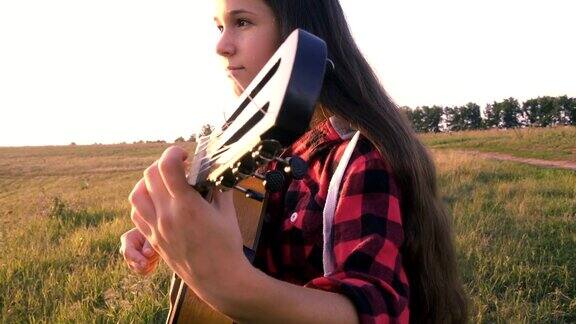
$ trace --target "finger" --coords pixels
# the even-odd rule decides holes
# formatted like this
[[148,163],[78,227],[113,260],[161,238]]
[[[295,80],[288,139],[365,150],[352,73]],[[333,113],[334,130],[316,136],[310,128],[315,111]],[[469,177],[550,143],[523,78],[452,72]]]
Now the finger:
[[136,267],[137,267],[138,264],[140,267],[145,267],[148,263],[148,261],[145,256],[141,254],[138,250],[133,247],[127,246],[124,250],[123,256],[126,262],[130,265]]
[[139,272],[142,275],[146,276],[150,274],[150,273],[156,269],[157,265],[157,261],[153,263],[148,263],[150,264]]
[[140,274],[144,274],[144,275],[150,272],[154,269],[155,269],[158,263],[160,258],[158,257],[154,257],[143,261],[131,261],[133,260],[127,261],[127,262],[131,270]]
[[[143,218],[136,208],[136,207],[133,206],[131,212],[131,219],[134,224],[139,231],[148,238],[152,235],[152,231],[149,225],[147,220]],[[155,216],[152,217],[155,218]]]
[[[136,185],[130,195],[129,200],[132,206],[132,208],[136,210],[140,217],[147,221],[149,225],[150,224],[156,224],[156,209],[154,205],[153,201],[148,192],[145,182],[143,177]],[[142,235],[147,233],[141,231]]]
[[193,190],[187,182],[186,179],[186,167],[187,163],[186,160],[188,156],[187,152],[183,149],[177,146],[172,146],[164,151],[158,163],[160,174],[171,196],[175,198],[182,194],[187,193]]
[[216,208],[221,211],[224,216],[236,217],[236,212],[233,200],[233,191],[229,190],[222,192],[215,190],[213,198],[213,203]]
[[155,207],[164,206],[173,198],[168,191],[158,168],[158,161],[156,161],[144,171],[144,180],[145,186],[152,201]]
[[131,270],[135,272],[140,273],[146,268],[147,264],[148,263],[143,262],[141,263],[134,261],[127,261],[128,265]]
[[144,239],[143,235],[139,232],[137,228],[132,228],[132,229],[124,233],[120,238],[121,244],[120,249],[120,253],[124,255],[124,250],[128,247],[134,248],[134,247],[138,245],[142,245],[144,241]]
[[157,252],[154,250],[152,246],[148,240],[147,239],[144,243],[142,250],[143,254],[147,257],[150,258],[156,256],[158,256]]

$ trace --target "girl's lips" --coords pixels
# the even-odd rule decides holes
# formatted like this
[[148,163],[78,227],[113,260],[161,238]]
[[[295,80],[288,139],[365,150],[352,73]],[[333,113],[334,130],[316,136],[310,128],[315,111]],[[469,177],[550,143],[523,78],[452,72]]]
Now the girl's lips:
[[228,67],[228,73],[229,77],[230,75],[234,77],[234,78],[238,78],[239,74],[241,74],[241,72],[245,69],[242,67]]

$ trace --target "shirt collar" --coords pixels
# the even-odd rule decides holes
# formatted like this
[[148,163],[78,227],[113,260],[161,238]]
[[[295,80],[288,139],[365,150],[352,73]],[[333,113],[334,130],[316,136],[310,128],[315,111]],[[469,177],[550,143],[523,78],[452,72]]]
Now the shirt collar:
[[350,138],[354,135],[354,131],[347,122],[342,119],[332,115],[330,118],[319,123],[305,133],[284,152],[283,156],[291,156],[296,155],[306,161],[308,161],[312,155],[326,147],[342,142]]

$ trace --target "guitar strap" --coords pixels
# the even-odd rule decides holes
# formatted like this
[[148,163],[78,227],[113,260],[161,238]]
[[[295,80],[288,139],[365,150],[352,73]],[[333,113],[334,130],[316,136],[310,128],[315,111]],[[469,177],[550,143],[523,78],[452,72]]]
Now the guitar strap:
[[333,126],[342,138],[349,138],[353,133],[353,135],[345,150],[331,179],[323,212],[323,263],[324,277],[334,272],[335,264],[333,250],[333,246],[332,227],[334,219],[334,215],[337,204],[341,181],[351,156],[358,140],[360,133],[359,131],[345,133],[341,132],[342,129],[335,118],[331,117],[330,120]]

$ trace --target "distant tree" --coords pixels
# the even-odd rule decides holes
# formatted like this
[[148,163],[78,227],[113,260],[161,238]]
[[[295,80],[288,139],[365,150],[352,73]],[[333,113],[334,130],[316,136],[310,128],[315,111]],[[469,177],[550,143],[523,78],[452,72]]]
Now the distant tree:
[[465,106],[465,113],[466,129],[473,130],[482,128],[482,119],[480,110],[480,106],[475,103],[470,102]]
[[525,125],[530,126],[539,126],[540,114],[540,108],[538,99],[529,99],[524,102],[522,106],[522,112]]
[[437,106],[430,107],[428,106],[423,106],[422,108],[423,118],[423,122],[424,132],[440,132],[440,124],[442,120],[443,112],[444,108]]
[[531,99],[524,102],[521,109],[523,116],[528,123],[533,126],[544,127],[555,125],[564,121],[563,110],[562,105],[567,102],[562,102],[562,99],[548,96],[540,97],[535,99]]
[[177,140],[176,138],[174,142],[177,143],[181,142],[185,142],[185,139],[184,138],[180,136],[179,138],[178,136]]
[[561,122],[566,125],[576,125],[576,98],[567,97],[565,94],[564,96],[558,97],[558,104],[561,108],[561,112],[562,116]]
[[501,123],[504,128],[514,128],[520,126],[519,118],[521,114],[521,110],[520,106],[518,102],[515,98],[509,97],[511,98],[506,99],[502,102],[497,104],[501,106]]
[[188,140],[190,142],[196,142],[196,134],[195,133],[191,134],[191,135]]
[[544,127],[553,125],[557,124],[560,118],[560,108],[556,99],[556,98],[548,96],[543,96],[545,97],[538,98],[541,111],[540,120],[540,126]]
[[468,130],[477,129],[481,128],[482,124],[482,120],[480,112],[480,106],[474,103],[469,103],[465,106],[453,107],[446,107],[444,111],[446,122],[446,128],[452,131]]
[[522,124],[520,122],[520,118],[522,115],[522,110],[518,102],[515,98],[509,97],[511,98],[506,99],[501,102],[495,102],[486,106],[485,112],[486,118],[486,122],[487,127],[512,128],[518,127]]
[[492,104],[487,104],[484,111],[485,113],[485,127],[487,128],[500,127],[500,110],[499,106],[496,105],[496,101]]
[[466,129],[466,126],[463,112],[461,107],[445,107],[444,110],[445,121],[447,130],[452,131],[458,131]]
[[418,107],[412,111],[411,116],[411,121],[416,132],[426,132],[427,130],[425,125],[424,114],[422,108]]
[[72,146],[76,146],[76,143],[74,142],[72,142],[68,145]]

